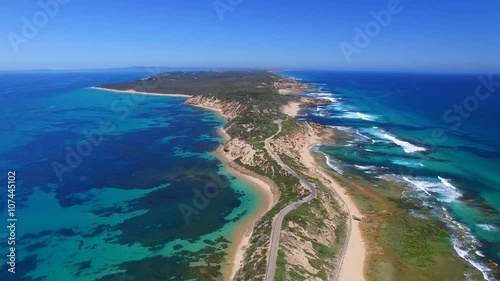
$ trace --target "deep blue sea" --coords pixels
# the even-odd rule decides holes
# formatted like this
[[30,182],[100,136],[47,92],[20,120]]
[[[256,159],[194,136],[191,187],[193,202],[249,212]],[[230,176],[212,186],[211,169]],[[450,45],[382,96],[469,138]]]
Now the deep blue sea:
[[[260,196],[245,183],[228,174],[212,152],[221,142],[215,130],[224,124],[214,113],[197,108],[184,105],[185,98],[136,95],[94,90],[90,86],[142,79],[152,74],[144,72],[95,71],[83,72],[0,72],[0,174],[4,183],[0,198],[0,245],[1,253],[0,280],[127,280],[207,280],[214,276],[219,279],[227,264],[227,254],[236,228],[259,204]],[[10,252],[8,222],[8,171],[15,171],[15,203],[14,216],[17,220],[15,231],[15,274],[6,271],[12,266],[7,264]]]
[[312,106],[298,119],[316,122],[342,130],[352,136],[353,140],[344,145],[321,146],[320,150],[327,156],[327,164],[338,173],[353,171],[363,172],[368,177],[383,177],[400,183],[406,186],[404,196],[418,197],[449,225],[455,234],[450,238],[457,254],[482,271],[485,279],[495,280],[494,272],[489,269],[500,263],[500,75],[389,73],[313,71],[287,71],[282,73],[312,85],[316,90],[309,92],[307,96],[329,98],[332,104]]

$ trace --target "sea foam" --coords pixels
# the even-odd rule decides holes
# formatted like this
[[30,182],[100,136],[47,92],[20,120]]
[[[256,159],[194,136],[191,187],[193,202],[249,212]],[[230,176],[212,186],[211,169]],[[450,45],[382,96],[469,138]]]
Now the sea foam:
[[493,225],[487,224],[477,224],[477,226],[483,230],[487,231],[491,231],[492,232],[496,230],[496,229]]
[[326,158],[326,163],[329,167],[335,171],[340,174],[343,174],[343,170],[337,166],[334,160],[327,155],[328,154],[323,153]]
[[446,186],[451,188],[455,190],[457,190],[457,188],[450,183],[450,180],[442,178],[443,177],[438,176],[438,179]]
[[488,281],[492,281],[495,279],[490,278],[489,273],[491,270],[487,267],[477,261],[470,254],[468,250],[462,249],[463,246],[458,239],[453,239],[453,240],[452,244],[455,251],[459,256],[477,269],[482,273],[484,279]]
[[441,202],[450,203],[454,201],[462,196],[462,194],[458,192],[456,188],[448,182],[444,183],[441,181],[436,181],[431,179],[425,178],[416,178],[402,177],[404,180],[420,190],[425,192],[428,196],[432,196]]
[[407,153],[411,153],[421,151],[426,151],[427,149],[426,148],[415,145],[406,141],[401,140],[394,136],[377,127],[372,127],[372,129],[368,131],[374,136],[388,140],[403,148],[403,150]]
[[417,163],[403,160],[397,159],[393,159],[390,161],[394,164],[404,166],[415,168],[417,168],[426,167],[421,163]]
[[359,119],[367,121],[374,121],[378,118],[376,116],[363,113],[359,112],[346,112],[345,114],[340,117],[344,118],[355,119]]

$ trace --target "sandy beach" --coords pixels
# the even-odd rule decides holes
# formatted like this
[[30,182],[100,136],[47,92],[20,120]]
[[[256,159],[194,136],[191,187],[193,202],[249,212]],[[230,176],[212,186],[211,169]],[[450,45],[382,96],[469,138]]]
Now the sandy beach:
[[[229,248],[229,257],[230,261],[225,265],[224,280],[232,280],[241,266],[246,248],[250,240],[254,226],[258,220],[274,206],[276,199],[273,194],[271,186],[261,179],[256,176],[252,175],[253,173],[237,165],[228,159],[224,154],[217,150],[215,153],[218,158],[224,165],[226,170],[232,175],[245,182],[251,187],[258,192],[262,200],[251,215],[239,224],[234,231],[232,238],[232,242]],[[168,94],[141,92],[133,90],[116,90],[97,87],[91,87],[92,89],[115,92],[133,94],[140,94],[154,96],[159,96],[192,97],[191,95],[179,94]],[[190,104],[190,105],[215,112],[221,118],[227,121],[227,116],[224,115],[223,111],[217,108],[210,107],[197,104]],[[230,137],[223,128],[217,128],[218,135],[226,142],[230,140]]]
[[298,102],[291,102],[286,105],[283,106],[281,110],[282,110],[282,112],[292,117],[297,117],[300,110],[300,103]]
[[256,209],[256,211],[243,221],[239,225],[234,232],[232,242],[229,250],[230,260],[226,265],[224,277],[225,280],[232,280],[239,269],[241,267],[245,251],[249,243],[253,230],[254,226],[258,220],[274,206],[274,201],[273,194],[269,185],[260,179],[253,176],[246,172],[245,169],[238,166],[231,162],[221,153],[217,152],[216,155],[224,164],[229,173],[241,180],[246,182],[259,193],[262,200]]
[[[341,200],[344,209],[351,214],[350,220],[351,222],[351,231],[349,237],[346,238],[348,242],[344,258],[342,263],[338,280],[343,281],[365,281],[364,269],[366,254],[366,249],[364,240],[360,228],[359,221],[352,219],[353,215],[362,219],[362,215],[350,196],[346,194],[346,190],[339,185],[336,181],[317,164],[312,154],[311,145],[303,149],[301,153],[301,157],[304,161],[304,165],[316,173],[320,174],[330,182],[329,186],[337,193]],[[321,139],[318,136],[309,141],[313,145],[321,143]]]
[[[352,219],[352,216],[362,218],[361,213],[351,198],[341,186],[329,175],[318,166],[313,156],[309,146],[302,151],[302,158],[305,162],[303,164],[316,172],[332,183],[330,185],[339,196],[342,202],[344,209],[351,215],[350,219],[351,229],[346,250],[340,271],[339,278],[340,281],[364,281],[364,268],[366,253],[365,243],[360,228],[359,221]],[[263,200],[261,205],[255,213],[239,226],[235,232],[233,242],[230,249],[230,255],[231,261],[226,269],[225,280],[232,280],[235,274],[240,267],[246,247],[250,240],[254,224],[274,205],[274,201],[272,189],[269,185],[260,179],[251,175],[244,169],[231,162],[221,153],[217,153],[218,158],[222,161],[230,173],[242,180],[246,181],[260,193]],[[282,112],[292,117],[296,117],[300,111],[301,102],[291,102],[282,107]],[[213,111],[220,117],[227,120],[221,109],[199,105],[192,105],[194,106]],[[226,143],[230,138],[223,128],[218,128],[218,134]],[[318,135],[309,140],[310,145],[315,145],[323,142]]]
[[332,182],[331,186],[337,193],[350,211],[351,215],[351,230],[350,237],[346,237],[349,241],[341,268],[338,281],[364,281],[364,269],[366,254],[366,249],[364,239],[363,239],[359,221],[352,219],[352,215],[362,219],[362,215],[350,196],[346,192],[346,190],[339,185],[333,178],[319,168],[320,173],[321,173]]
[[107,91],[121,93],[137,94],[153,96],[164,96],[181,97],[185,97],[189,98],[193,96],[190,95],[184,94],[168,94],[158,93],[142,92],[131,89],[129,90],[118,90],[110,89],[99,87],[89,87],[92,89]]
[[[245,251],[249,243],[256,222],[274,206],[277,200],[274,196],[272,191],[272,187],[264,181],[256,176],[251,172],[237,165],[229,159],[218,149],[215,154],[224,165],[226,170],[231,174],[241,180],[246,182],[259,193],[262,200],[256,209],[256,211],[243,221],[242,221],[233,234],[232,241],[229,250],[229,256],[230,260],[226,265],[224,276],[224,280],[232,281],[236,273],[241,267]],[[221,109],[199,105],[191,105],[215,112],[220,118],[228,120]],[[222,127],[217,129],[217,132],[224,142],[230,141],[230,137]]]
[[[225,264],[224,275],[224,280],[232,280],[241,265],[245,251],[251,237],[255,223],[268,211],[272,208],[275,203],[276,199],[273,194],[273,187],[249,171],[235,164],[218,149],[215,154],[230,173],[241,180],[246,182],[259,193],[262,200],[256,208],[256,211],[238,225],[233,233],[232,242],[229,249],[229,261]],[[364,267],[366,251],[364,242],[358,221],[352,219],[352,215],[362,218],[361,214],[351,198],[341,186],[317,164],[310,150],[310,146],[323,142],[319,136],[313,136],[308,140],[309,146],[305,146],[301,153],[301,158],[304,162],[303,164],[319,176],[323,177],[330,182],[329,186],[338,194],[346,211],[351,214],[350,222],[351,224],[351,229],[345,254],[340,271],[339,280],[344,281],[365,281],[363,267]],[[93,89],[116,92],[134,94],[140,94],[156,96],[161,96],[192,97],[191,95],[177,94],[146,93],[133,90],[115,90],[97,87],[92,87]],[[292,117],[297,116],[300,111],[301,102],[291,102],[282,107],[282,112]],[[190,104],[194,106],[215,112],[220,117],[226,120],[228,119],[221,109],[197,104]],[[217,132],[224,142],[230,141],[230,137],[223,128],[218,128]]]
[[[219,117],[225,120],[227,120],[227,117],[226,117],[221,109],[217,108],[210,107],[197,104],[189,104],[189,105],[208,110],[215,112]],[[221,138],[222,137],[225,142],[229,140],[230,138],[223,128],[219,128],[218,131],[218,132]]]

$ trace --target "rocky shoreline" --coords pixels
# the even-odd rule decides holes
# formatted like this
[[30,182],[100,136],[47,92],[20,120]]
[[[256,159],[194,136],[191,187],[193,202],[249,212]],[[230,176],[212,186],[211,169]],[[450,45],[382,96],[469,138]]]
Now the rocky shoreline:
[[[264,278],[270,229],[275,214],[282,208],[306,195],[307,191],[299,182],[270,158],[263,145],[264,140],[277,132],[276,120],[284,120],[284,129],[271,144],[290,167],[305,176],[314,178],[318,175],[302,169],[301,167],[315,165],[309,153],[309,146],[331,140],[331,130],[320,125],[298,122],[283,110],[284,106],[293,102],[295,114],[299,111],[301,106],[331,103],[329,99],[319,99],[297,96],[307,90],[309,85],[271,73],[256,73],[258,79],[254,83],[258,96],[249,89],[249,94],[219,94],[210,90],[186,95],[185,104],[214,111],[227,122],[224,128],[219,128],[218,133],[225,142],[216,149],[216,154],[229,170],[255,187],[267,203],[248,219],[242,222],[230,249],[230,258],[224,266],[224,280],[243,280]],[[340,251],[343,232],[345,232],[345,214],[341,209],[334,191],[323,178],[317,181],[318,190],[322,191],[318,198],[292,212],[285,219],[281,237],[290,250],[282,253],[286,261],[285,267],[278,267],[276,274],[298,274],[291,272],[301,267],[301,278],[310,279],[314,276],[320,275],[330,278],[333,274],[332,270],[338,262],[332,251]],[[140,82],[134,83],[112,85],[111,90],[122,91],[121,88],[132,86],[134,90],[122,90],[125,92],[158,95],[177,95],[175,91],[169,90],[160,83],[156,88],[162,92],[141,92]],[[165,78],[165,84],[171,84],[172,75],[167,74],[150,78],[154,83]],[[177,74],[181,79],[185,76],[199,83],[198,74]],[[197,88],[186,81],[177,82],[177,86]],[[302,221],[308,217],[322,218],[310,221],[304,225]],[[256,83],[260,79],[271,79],[273,83]],[[237,80],[234,85],[242,86]],[[315,263],[316,267],[311,267],[310,263]],[[229,89],[234,84],[228,84]]]

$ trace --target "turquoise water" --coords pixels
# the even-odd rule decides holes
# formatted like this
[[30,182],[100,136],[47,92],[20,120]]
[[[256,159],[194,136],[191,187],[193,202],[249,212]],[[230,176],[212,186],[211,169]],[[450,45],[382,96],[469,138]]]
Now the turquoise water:
[[[8,170],[16,170],[17,260],[15,276],[7,272],[7,265],[3,265],[0,275],[0,280],[201,280],[220,279],[228,257],[228,249],[236,227],[255,210],[260,201],[259,195],[245,183],[231,176],[211,152],[222,142],[214,130],[224,124],[214,113],[184,105],[185,98],[134,95],[95,90],[87,88],[94,85],[139,79],[149,74],[138,72],[78,72],[64,73],[43,72],[39,73],[0,73],[0,102],[10,106],[2,108],[2,131],[8,136],[0,140],[0,169],[5,176]],[[7,219],[6,192],[0,201],[1,218]],[[7,253],[7,232],[1,231],[0,238],[3,251]]]
[[[450,238],[458,255],[470,262],[475,267],[482,271],[486,281],[499,279],[500,247],[500,132],[498,125],[500,101],[499,88],[485,85],[481,81],[487,80],[500,81],[500,75],[380,73],[311,71],[290,71],[285,74],[311,84],[316,90],[309,92],[307,96],[329,98],[332,104],[312,106],[298,119],[316,122],[345,131],[352,137],[352,141],[332,146],[323,146],[319,149],[329,157],[328,165],[339,173],[358,172],[369,178],[383,178],[398,182],[406,187],[404,195],[420,199],[448,224],[455,234]],[[480,100],[476,95],[476,90],[480,86],[482,97],[490,89],[488,96]],[[455,111],[455,105],[462,106],[463,112]]]

